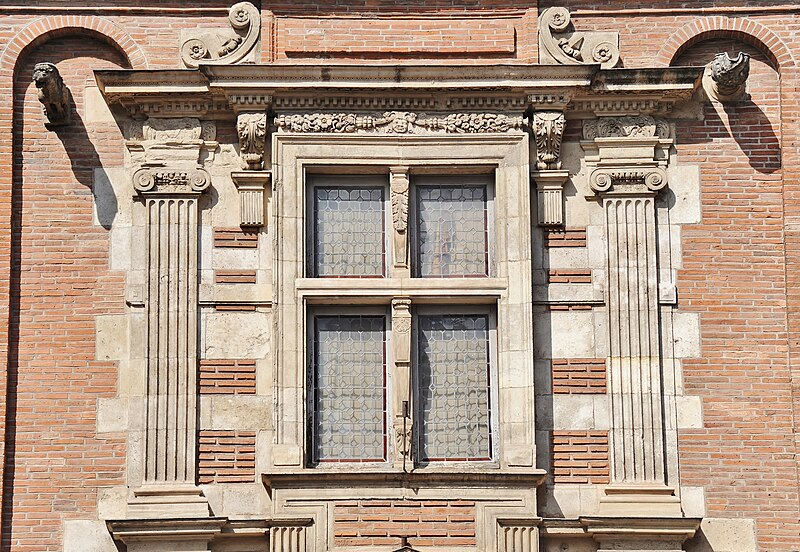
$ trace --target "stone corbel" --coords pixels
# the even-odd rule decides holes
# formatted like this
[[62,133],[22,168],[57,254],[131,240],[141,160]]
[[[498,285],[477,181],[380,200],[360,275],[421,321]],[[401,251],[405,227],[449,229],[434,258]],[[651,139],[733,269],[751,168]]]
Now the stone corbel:
[[568,176],[568,172],[561,169],[562,165],[561,156],[561,144],[566,122],[564,110],[534,110],[531,129],[534,136],[536,148],[536,171],[531,175],[536,185],[538,210],[538,223],[542,226],[555,226],[564,224],[563,193],[563,188]]
[[409,191],[409,167],[390,167],[390,187],[393,225],[394,265],[396,269],[408,270],[408,213]]
[[269,189],[268,185],[271,179],[271,173],[267,171],[242,171],[231,173],[231,177],[238,190],[240,205],[240,227],[259,227],[265,225],[265,191]]
[[261,170],[264,163],[264,159],[265,143],[267,131],[267,117],[266,112],[244,112],[237,115],[237,133],[239,138],[240,152],[246,170],[253,171]]
[[43,114],[45,119],[45,126],[48,128],[68,125],[71,121],[71,109],[70,94],[56,66],[52,63],[44,62],[35,64],[33,72],[33,81],[38,91],[38,99],[42,105]]
[[735,58],[731,58],[727,53],[718,53],[705,69],[702,82],[707,95],[710,100],[721,103],[730,103],[740,101],[746,97],[746,82],[749,75],[750,63],[750,55],[740,52]]
[[252,52],[260,36],[261,22],[259,10],[252,4],[248,2],[240,2],[232,6],[229,11],[229,19],[232,29],[223,31],[209,31],[194,33],[184,40],[180,48],[182,61],[188,68],[194,68],[201,64],[211,65],[234,64],[242,61]]
[[584,32],[576,31],[572,25],[569,11],[562,7],[552,7],[543,10],[539,18],[539,63],[546,64],[575,65],[580,64],[600,64],[604,68],[612,68],[618,63],[620,54],[619,49],[619,32]]
[[395,414],[393,432],[395,436],[395,447],[394,464],[399,468],[410,468],[412,457],[412,436],[413,418],[411,414],[411,398],[410,375],[411,351],[411,315],[410,311],[411,301],[409,297],[397,297],[392,300],[392,337],[394,361],[394,372],[393,377],[394,383],[393,410]]

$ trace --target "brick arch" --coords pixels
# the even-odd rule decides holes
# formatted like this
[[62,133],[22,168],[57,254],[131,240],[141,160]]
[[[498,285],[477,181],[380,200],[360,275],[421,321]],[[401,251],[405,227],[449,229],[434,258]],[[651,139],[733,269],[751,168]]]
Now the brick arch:
[[120,27],[106,19],[95,16],[66,15],[57,17],[44,17],[28,25],[20,31],[16,35],[8,44],[0,56],[0,77],[8,76],[8,72],[12,72],[23,52],[53,38],[87,32],[112,46],[124,55],[133,69],[147,69],[147,61],[143,51],[130,35]]
[[712,38],[734,38],[762,50],[777,70],[797,65],[790,50],[782,40],[768,28],[758,22],[745,18],[733,18],[721,16],[715,16],[696,19],[674,32],[667,40],[656,57],[656,65],[668,66],[689,47],[701,41]]

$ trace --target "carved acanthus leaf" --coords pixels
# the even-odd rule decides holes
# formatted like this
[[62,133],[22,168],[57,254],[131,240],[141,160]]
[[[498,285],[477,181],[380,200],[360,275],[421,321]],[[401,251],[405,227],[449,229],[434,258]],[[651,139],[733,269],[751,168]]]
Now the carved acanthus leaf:
[[309,113],[285,115],[278,115],[275,119],[275,125],[279,130],[293,132],[316,132],[339,133],[377,132],[395,134],[412,134],[424,132],[473,133],[505,132],[522,129],[524,125],[524,117],[493,113],[453,113],[439,117],[409,112],[390,111],[379,115],[366,115],[351,113]]
[[241,2],[232,6],[229,11],[229,21],[232,29],[222,31],[207,31],[195,33],[181,44],[181,57],[185,65],[192,68],[197,67],[200,63],[217,65],[226,64],[232,64],[242,61],[252,50],[259,38],[261,24],[259,10],[252,4],[248,2]]
[[670,126],[665,120],[646,115],[638,116],[602,117],[596,119],[584,121],[583,132],[584,139],[591,140],[598,138],[630,137],[639,138],[660,138],[665,139],[670,137]]
[[409,182],[407,174],[399,173],[401,174],[393,174],[391,180],[391,200],[394,229],[400,232],[406,232],[407,228],[408,212],[409,186]]
[[262,168],[265,146],[267,119],[266,113],[263,112],[259,113],[240,113],[237,120],[237,130],[239,138],[241,156],[245,164],[245,168],[249,170],[259,170]]
[[69,91],[64,82],[56,66],[48,61],[35,64],[33,72],[33,81],[38,91],[38,99],[42,105],[46,126],[63,126],[69,124],[71,120],[71,111]]
[[539,20],[539,31],[540,63],[547,64],[566,64],[566,65],[599,63],[604,69],[613,67],[619,62],[619,34],[615,32],[578,32],[573,28],[569,11],[562,7],[551,7],[542,11]]
[[535,111],[533,119],[533,130],[536,144],[537,166],[538,170],[556,170],[561,168],[560,149],[566,120],[563,111]]

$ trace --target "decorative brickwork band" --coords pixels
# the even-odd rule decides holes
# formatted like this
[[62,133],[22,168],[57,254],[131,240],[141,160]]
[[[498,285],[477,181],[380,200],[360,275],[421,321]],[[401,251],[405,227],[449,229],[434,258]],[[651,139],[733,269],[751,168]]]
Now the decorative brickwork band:
[[214,280],[216,284],[255,284],[257,280],[257,275],[255,270],[216,270],[214,273]]
[[609,446],[608,431],[553,431],[552,439],[553,479],[555,483],[604,484],[609,482]]
[[548,229],[544,230],[544,246],[552,248],[557,247],[586,247],[586,232],[585,228],[574,228],[572,229]]
[[548,283],[592,283],[592,273],[590,269],[552,269],[548,271]]
[[606,359],[600,359],[588,358],[586,359],[552,359],[552,390],[554,394],[606,394]]
[[202,359],[200,363],[200,394],[255,394],[256,388],[256,360],[210,360]]
[[200,484],[217,483],[247,483],[255,481],[255,431],[234,431],[202,430],[199,434],[199,457],[198,472]]
[[214,229],[213,239],[214,247],[227,248],[249,248],[254,249],[258,248],[258,234],[256,231],[235,229]]

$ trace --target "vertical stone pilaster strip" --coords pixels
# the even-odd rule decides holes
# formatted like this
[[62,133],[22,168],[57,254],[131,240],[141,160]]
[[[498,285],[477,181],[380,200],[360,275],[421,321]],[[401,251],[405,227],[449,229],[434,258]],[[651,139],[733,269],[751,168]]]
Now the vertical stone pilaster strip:
[[607,300],[609,324],[609,382],[612,411],[612,483],[629,483],[665,484],[658,316],[658,293],[656,255],[655,193],[644,192],[639,195],[605,195],[602,200],[605,213],[608,273]]
[[409,297],[397,297],[392,300],[392,337],[394,368],[392,375],[393,385],[393,400],[395,447],[394,462],[397,468],[405,466],[409,470],[412,466],[412,437],[413,417],[411,413],[411,388],[410,384],[411,342],[411,315],[410,311],[411,301]]
[[395,269],[408,270],[408,220],[409,198],[409,167],[390,167],[390,186],[393,228],[393,253]]
[[148,268],[149,278],[146,298],[147,320],[147,420],[145,436],[145,484],[160,483],[195,484],[197,325],[197,197],[151,196],[146,198],[148,217]]

